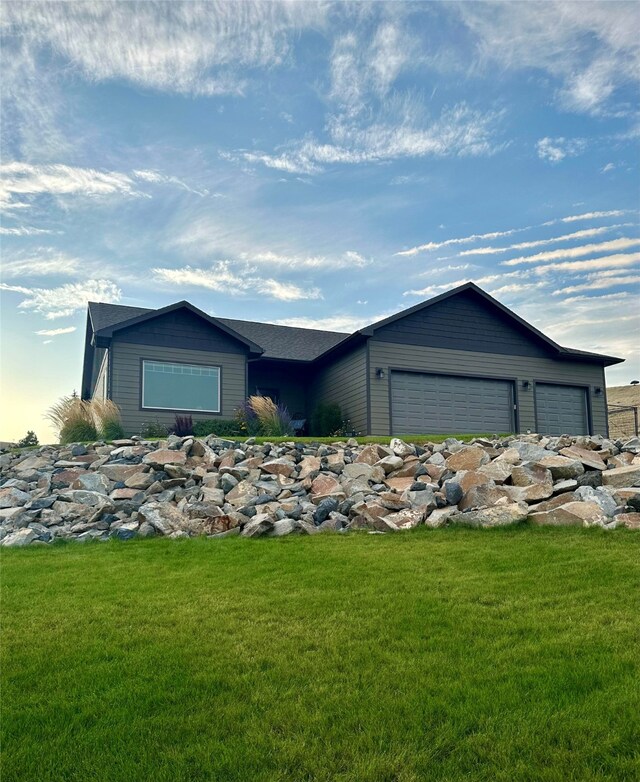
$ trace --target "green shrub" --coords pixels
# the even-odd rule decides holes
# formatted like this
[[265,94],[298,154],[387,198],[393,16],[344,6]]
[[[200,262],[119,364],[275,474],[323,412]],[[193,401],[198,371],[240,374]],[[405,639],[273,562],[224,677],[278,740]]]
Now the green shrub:
[[17,447],[22,448],[27,447],[31,447],[39,445],[38,439],[36,435],[33,430],[28,430],[26,435],[22,439],[17,442]]
[[65,423],[60,431],[59,439],[61,444],[68,444],[78,442],[93,441],[98,439],[98,434],[92,421],[84,419],[79,416],[77,417],[72,417]]
[[159,422],[157,418],[155,420],[143,423],[139,434],[145,439],[149,440],[158,439],[164,439],[169,435],[168,428]]
[[311,417],[310,424],[310,435],[324,437],[331,436],[340,431],[343,421],[342,412],[339,403],[323,402],[317,405]]
[[102,438],[108,441],[122,439],[126,436],[125,435],[122,425],[119,421],[105,421],[102,425],[100,433]]
[[234,420],[214,419],[207,419],[195,422],[193,426],[193,434],[199,437],[205,437],[213,434],[222,437],[239,437],[246,436],[246,432],[243,432],[241,425],[238,421]]

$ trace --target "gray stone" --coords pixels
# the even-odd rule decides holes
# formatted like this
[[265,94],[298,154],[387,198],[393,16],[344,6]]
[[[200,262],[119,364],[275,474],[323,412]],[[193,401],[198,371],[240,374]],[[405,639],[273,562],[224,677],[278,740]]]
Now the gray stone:
[[557,455],[549,455],[538,461],[538,464],[548,469],[551,473],[554,480],[560,480],[576,478],[584,473],[585,469],[583,465],[579,460]]
[[640,437],[635,436],[624,442],[622,446],[621,451],[631,453],[635,455],[640,455]]
[[457,505],[462,499],[464,492],[460,480],[454,477],[449,479],[444,482],[443,487],[445,494],[446,500],[449,505]]
[[538,501],[550,497],[553,493],[553,480],[551,471],[538,463],[534,462],[529,462],[512,468],[512,484],[523,489],[522,496],[527,501]]
[[298,522],[290,518],[284,518],[273,523],[272,529],[268,533],[270,537],[280,537],[285,536],[295,531],[298,527]]
[[455,512],[448,516],[446,521],[451,524],[474,527],[497,527],[510,525],[522,522],[526,520],[529,512],[526,503],[504,503],[481,509],[462,512]]
[[403,458],[416,454],[416,450],[415,445],[409,444],[398,438],[393,438],[390,442],[390,448],[394,455]]
[[393,472],[401,468],[404,463],[402,459],[397,456],[393,455],[391,456],[387,456],[377,462],[376,465],[382,468],[386,474]]
[[327,519],[331,513],[337,511],[339,504],[338,500],[334,497],[328,497],[321,501],[317,507],[314,514],[314,522],[319,525]]
[[529,517],[530,522],[540,525],[563,526],[585,526],[604,525],[608,519],[598,504],[594,502],[588,502],[574,501],[546,511],[531,513]]
[[545,448],[533,443],[517,440],[510,443],[510,449],[514,449],[518,454],[522,462],[534,462],[544,458],[550,454]]
[[594,502],[598,504],[606,516],[613,517],[616,511],[617,505],[616,501],[612,495],[604,489],[600,487],[596,489],[587,486],[583,486],[575,490],[575,496],[578,501],[587,502]]
[[0,509],[11,508],[25,505],[25,504],[32,499],[30,494],[14,487],[4,488],[0,488]]
[[604,485],[622,488],[640,486],[640,464],[617,468],[603,472],[602,479]]
[[241,535],[244,537],[258,537],[270,531],[273,526],[273,522],[269,515],[260,513],[262,514],[257,514],[242,528]]
[[36,533],[33,529],[27,527],[19,530],[6,536],[0,543],[3,547],[22,547],[28,545],[38,537]]

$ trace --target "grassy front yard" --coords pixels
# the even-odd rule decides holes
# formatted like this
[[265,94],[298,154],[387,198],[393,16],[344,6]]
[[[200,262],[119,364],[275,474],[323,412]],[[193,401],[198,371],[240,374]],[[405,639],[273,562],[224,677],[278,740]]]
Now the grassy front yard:
[[2,551],[2,781],[178,782],[182,780],[371,782],[427,780],[636,781],[640,778],[640,537],[636,532],[524,528],[486,531],[420,529],[394,536],[360,535],[248,540],[153,540]]

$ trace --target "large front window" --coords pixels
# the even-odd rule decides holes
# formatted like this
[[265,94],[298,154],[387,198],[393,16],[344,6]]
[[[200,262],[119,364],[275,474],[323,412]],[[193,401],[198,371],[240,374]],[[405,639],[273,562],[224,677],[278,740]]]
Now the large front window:
[[178,363],[172,363],[144,360],[142,372],[142,408],[211,412],[220,412],[220,368],[215,366],[206,366]]

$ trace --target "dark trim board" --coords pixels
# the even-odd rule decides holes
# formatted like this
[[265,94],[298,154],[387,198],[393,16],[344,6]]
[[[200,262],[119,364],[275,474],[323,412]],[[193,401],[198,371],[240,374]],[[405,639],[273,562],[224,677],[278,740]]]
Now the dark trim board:
[[367,434],[370,434],[372,430],[371,399],[371,361],[369,341],[367,339],[366,348],[366,370],[367,374],[366,381],[366,412]]
[[570,383],[559,381],[551,381],[534,379],[532,383],[535,422],[536,432],[539,432],[538,405],[537,406],[536,385],[553,385],[562,387],[579,388],[586,392],[585,399],[586,397],[588,435],[592,435],[594,431],[592,409],[592,403],[591,386],[588,384]]
[[[392,400],[391,377],[393,372],[407,373],[432,376],[462,378],[482,380],[492,380],[508,382],[511,384],[511,417],[512,431],[509,433],[517,433],[519,430],[518,401],[518,379],[515,377],[458,372],[453,373],[451,372],[427,371],[416,369],[408,369],[401,367],[388,366],[388,397],[389,419],[389,435],[391,436],[393,432]],[[413,432],[401,432],[397,434],[417,434]]]

